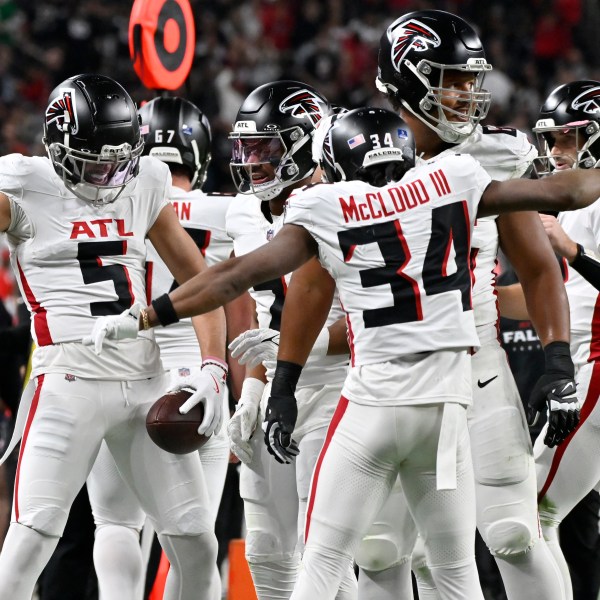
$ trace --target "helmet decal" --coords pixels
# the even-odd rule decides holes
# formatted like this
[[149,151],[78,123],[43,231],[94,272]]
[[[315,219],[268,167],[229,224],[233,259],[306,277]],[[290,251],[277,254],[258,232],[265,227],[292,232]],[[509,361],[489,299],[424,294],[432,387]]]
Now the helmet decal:
[[577,110],[581,110],[582,112],[595,115],[600,116],[600,86],[595,87],[585,91],[574,99],[571,105],[572,109]]
[[45,113],[46,125],[49,126],[54,122],[59,131],[67,133],[67,127],[70,126],[70,133],[74,135],[78,133],[78,127],[77,114],[75,108],[75,94],[73,89],[67,88],[61,88],[60,91],[62,95],[58,96],[47,108]]
[[403,24],[401,28],[392,34],[397,37],[392,45],[391,53],[392,63],[398,71],[403,59],[410,50],[414,50],[417,52],[422,52],[432,47],[438,47],[441,43],[441,38],[429,27],[416,19],[412,19]]
[[322,99],[309,90],[304,89],[295,92],[283,100],[278,109],[283,113],[287,113],[296,118],[302,119],[308,117],[314,126],[325,116],[322,105]]

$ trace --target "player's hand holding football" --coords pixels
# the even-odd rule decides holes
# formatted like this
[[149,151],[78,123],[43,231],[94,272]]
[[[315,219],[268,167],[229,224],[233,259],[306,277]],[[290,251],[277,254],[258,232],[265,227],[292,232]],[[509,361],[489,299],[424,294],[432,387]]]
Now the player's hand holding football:
[[197,374],[182,380],[178,386],[171,391],[175,391],[183,388],[193,391],[192,395],[179,409],[181,414],[185,414],[199,403],[204,403],[204,417],[198,429],[198,433],[209,436],[220,431],[223,415],[223,400],[225,392],[228,368],[226,363],[217,358],[210,357],[203,360],[201,371]]
[[576,427],[579,422],[580,414],[580,403],[577,397],[573,363],[570,354],[569,344],[565,342],[552,342],[544,348],[546,365],[545,372],[536,383],[530,397],[529,404],[532,409],[529,420],[530,425],[535,424],[540,412],[546,408],[548,413],[548,426],[544,442],[549,448],[561,444],[565,439]]
[[292,434],[295,427],[298,412],[295,397],[295,389],[302,370],[300,365],[285,361],[278,360],[266,411],[265,420],[262,426],[264,433],[264,439],[268,450],[278,462],[288,464],[294,461],[299,452],[298,444],[292,439]]
[[251,377],[247,377],[244,381],[239,402],[237,403],[235,412],[231,418],[227,427],[227,431],[230,442],[230,446],[231,452],[245,464],[250,464],[253,456],[253,450],[250,440],[257,426],[260,416],[260,403],[265,385],[261,380]]
[[86,337],[82,340],[83,344],[93,346],[96,354],[100,354],[105,340],[114,340],[133,339],[137,338],[139,330],[139,317],[142,306],[140,302],[135,302],[132,306],[118,315],[109,316],[105,316],[97,318],[90,336]]

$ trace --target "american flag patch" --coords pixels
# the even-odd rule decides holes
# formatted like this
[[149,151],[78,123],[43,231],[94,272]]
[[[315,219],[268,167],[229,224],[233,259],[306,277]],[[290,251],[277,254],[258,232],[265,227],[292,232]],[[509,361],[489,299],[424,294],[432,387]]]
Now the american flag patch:
[[149,132],[149,125],[147,124],[143,124],[140,128],[140,134],[143,135],[147,135]]
[[365,139],[363,134],[360,134],[348,140],[347,140],[349,148],[352,149],[360,145],[365,143]]

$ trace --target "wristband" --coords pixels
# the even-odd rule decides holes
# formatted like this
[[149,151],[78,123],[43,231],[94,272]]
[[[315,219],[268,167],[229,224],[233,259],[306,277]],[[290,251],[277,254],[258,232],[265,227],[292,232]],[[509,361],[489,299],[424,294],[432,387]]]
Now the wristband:
[[152,304],[158,320],[160,324],[164,327],[174,323],[177,323],[179,320],[171,300],[168,294],[163,294],[163,295],[153,300],[151,304]]
[[581,244],[577,244],[577,252],[575,258],[568,264],[576,271],[589,283],[596,288],[600,290],[600,259],[593,251],[585,249]]
[[286,361],[278,360],[277,362],[275,374],[271,388],[271,395],[275,395],[280,392],[284,394],[291,392],[292,394],[294,393],[303,368],[301,365]]
[[203,360],[201,365],[201,369],[208,365],[212,365],[218,367],[224,371],[224,377],[227,377],[229,369],[227,363],[220,359],[216,357],[209,356]]
[[555,341],[548,344],[544,347],[545,363],[545,371],[547,374],[552,373],[563,375],[572,378],[574,377],[574,367],[571,356],[569,343],[562,341]]
[[251,377],[249,377],[243,380],[241,394],[237,405],[249,402],[256,406],[260,404],[265,387],[265,383],[259,379]]

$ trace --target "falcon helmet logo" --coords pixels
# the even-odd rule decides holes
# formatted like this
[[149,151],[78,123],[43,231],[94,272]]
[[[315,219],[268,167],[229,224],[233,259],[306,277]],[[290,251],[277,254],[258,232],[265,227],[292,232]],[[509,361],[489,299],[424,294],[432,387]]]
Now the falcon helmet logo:
[[313,93],[305,89],[295,92],[286,98],[280,103],[279,110],[283,113],[288,113],[292,116],[300,119],[307,118],[311,121],[314,127],[324,116],[321,99]]
[[61,132],[76,134],[78,129],[77,115],[75,109],[75,97],[74,90],[69,88],[60,89],[61,94],[47,107],[45,115],[46,123],[48,128],[53,122]]
[[574,99],[571,105],[572,109],[576,110],[580,110],[585,113],[592,114],[600,116],[600,86],[598,86],[585,91]]
[[398,71],[403,59],[410,50],[421,52],[425,51],[431,47],[438,47],[441,43],[441,39],[431,28],[417,20],[412,19],[405,23],[401,28],[393,32],[396,37],[391,49],[392,62]]

